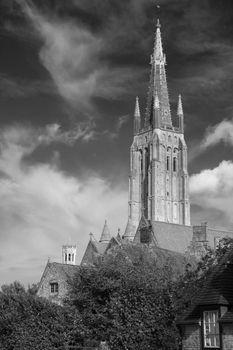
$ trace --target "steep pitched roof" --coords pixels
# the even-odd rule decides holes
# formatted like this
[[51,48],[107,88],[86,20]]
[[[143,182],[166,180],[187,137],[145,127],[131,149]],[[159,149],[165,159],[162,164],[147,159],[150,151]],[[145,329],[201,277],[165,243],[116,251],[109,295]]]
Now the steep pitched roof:
[[157,242],[159,247],[184,254],[186,251],[188,246],[189,246],[192,239],[193,232],[192,231],[192,227],[183,225],[168,223],[156,221],[153,221],[152,224],[153,231]]
[[200,305],[214,305],[212,304],[226,305],[230,304],[233,305],[233,251],[228,251],[225,255],[219,265],[217,265],[213,272],[210,276],[200,296],[198,303]]
[[192,227],[183,225],[169,223],[157,221],[151,221],[146,219],[142,215],[139,225],[138,229],[136,233],[134,241],[138,243],[141,243],[140,232],[146,227],[151,233],[153,242],[160,248],[165,249],[183,254],[187,251],[188,246],[189,246],[192,239],[193,234]]
[[[217,266],[214,269],[207,280],[203,289],[194,306],[185,313],[178,323],[181,324],[192,323],[196,321],[200,318],[201,313],[201,309],[205,306],[212,305],[220,305],[233,306],[233,250],[228,251]],[[225,315],[226,320],[232,318],[232,310],[230,313]],[[224,318],[221,319],[224,321]]]
[[79,268],[79,265],[64,264],[55,262],[52,262],[48,261],[46,265],[45,269],[42,275],[41,279],[39,283],[38,290],[39,290],[44,279],[47,274],[49,269],[52,269],[56,271],[56,273],[63,277],[65,279],[67,279],[72,278]]
[[110,231],[107,224],[107,220],[105,220],[104,226],[102,232],[99,242],[101,243],[105,243],[110,241],[111,238]]

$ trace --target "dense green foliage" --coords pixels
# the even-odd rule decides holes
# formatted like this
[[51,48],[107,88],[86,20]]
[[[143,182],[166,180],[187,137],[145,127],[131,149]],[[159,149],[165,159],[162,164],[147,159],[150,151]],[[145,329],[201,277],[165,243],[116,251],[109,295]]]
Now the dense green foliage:
[[158,257],[153,251],[149,251],[147,247],[129,246],[116,250],[110,254],[96,267],[82,267],[71,286],[68,303],[72,305],[79,311],[82,316],[83,323],[88,330],[91,337],[98,340],[106,340],[113,349],[135,349],[138,347],[145,349],[173,349],[178,342],[178,335],[175,323],[174,302],[172,296],[172,290],[174,282],[174,274],[178,273],[173,267],[171,259],[163,256],[164,262],[163,266],[159,266]]
[[140,246],[128,245],[114,250],[95,266],[89,267],[82,267],[70,284],[68,297],[63,307],[51,303],[35,295],[35,285],[27,290],[17,282],[7,286],[2,286],[0,293],[0,349],[9,350],[13,349],[36,350],[64,349],[65,343],[80,345],[93,346],[102,341],[106,341],[112,349],[148,349],[173,350],[178,349],[180,340],[179,332],[176,326],[176,320],[194,301],[209,274],[227,250],[233,247],[232,240],[223,240],[216,252],[209,251],[206,255],[195,267],[192,263],[187,264],[177,256],[173,256],[167,252]]
[[55,349],[64,343],[64,339],[66,338],[67,326],[69,319],[68,315],[65,309],[56,305],[51,304],[45,300],[36,297],[31,287],[27,292],[25,289],[20,283],[16,282],[8,286],[2,286],[2,290],[0,293],[0,349],[8,350],[12,349],[37,350],[49,350]]

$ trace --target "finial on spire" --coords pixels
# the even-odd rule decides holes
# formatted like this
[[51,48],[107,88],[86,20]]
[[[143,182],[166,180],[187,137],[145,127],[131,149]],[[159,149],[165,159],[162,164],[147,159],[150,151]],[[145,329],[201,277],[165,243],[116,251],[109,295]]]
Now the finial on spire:
[[156,64],[163,62],[164,64],[164,57],[162,45],[161,35],[161,31],[160,29],[161,27],[159,19],[157,19],[156,30],[155,40],[154,45],[154,50],[153,57],[155,61]]
[[181,94],[179,94],[178,101],[177,115],[180,116],[178,115],[183,115],[183,108],[182,103]]

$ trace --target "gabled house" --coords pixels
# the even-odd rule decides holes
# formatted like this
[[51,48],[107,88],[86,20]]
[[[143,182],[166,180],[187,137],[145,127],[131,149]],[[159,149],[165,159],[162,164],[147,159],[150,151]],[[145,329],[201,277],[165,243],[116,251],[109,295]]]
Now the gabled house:
[[204,350],[208,349],[231,350],[233,349],[233,251],[229,251],[223,258],[210,275],[200,295],[194,305],[178,322],[181,329],[182,339],[182,350]]
[[48,261],[40,281],[37,293],[38,296],[43,297],[51,301],[61,305],[67,293],[69,279],[73,279],[72,278],[79,268],[79,266],[74,264],[62,263],[52,262]]

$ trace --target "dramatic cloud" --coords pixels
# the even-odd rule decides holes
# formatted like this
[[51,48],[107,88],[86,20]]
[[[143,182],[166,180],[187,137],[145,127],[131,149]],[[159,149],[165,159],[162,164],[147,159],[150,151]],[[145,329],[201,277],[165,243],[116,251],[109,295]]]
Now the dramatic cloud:
[[38,9],[30,3],[22,0],[21,5],[25,14],[30,20],[42,39],[43,43],[39,53],[40,60],[43,65],[49,72],[60,94],[69,102],[83,112],[92,109],[92,97],[101,97],[115,99],[129,92],[129,87],[133,80],[137,79],[141,72],[132,73],[132,69],[128,67],[112,67],[108,66],[107,62],[100,62],[100,58],[105,44],[103,37],[98,37],[80,25],[71,20],[63,20],[57,17],[47,17],[38,11]]
[[191,200],[192,204],[196,204],[204,210],[215,209],[221,212],[228,222],[233,223],[232,209],[233,205],[233,162],[229,161],[222,161],[216,168],[203,170],[199,174],[195,174],[190,177],[190,188]]
[[[86,179],[82,180],[67,175],[56,167],[58,154],[54,155],[56,161],[52,164],[39,164],[29,165],[23,159],[38,146],[38,142],[49,142],[49,134],[53,141],[57,134],[58,126],[49,126],[43,139],[42,133],[29,128],[15,127],[2,131],[0,138],[1,151],[0,158],[0,194],[1,198],[0,211],[1,232],[0,236],[1,252],[1,265],[0,269],[1,283],[8,282],[18,278],[24,282],[38,281],[49,255],[55,261],[61,261],[61,245],[67,242],[77,243],[78,249],[78,260],[80,261],[85,247],[89,238],[89,232],[93,232],[99,238],[104,219],[108,219],[112,234],[116,233],[118,227],[124,228],[127,214],[127,193],[119,186],[115,188],[95,174],[87,174]],[[98,204],[101,197],[101,205]]]
[[233,144],[233,121],[231,120],[223,120],[218,124],[212,127],[209,127],[202,142],[201,147],[203,149],[213,146],[221,142],[223,142],[232,146]]

